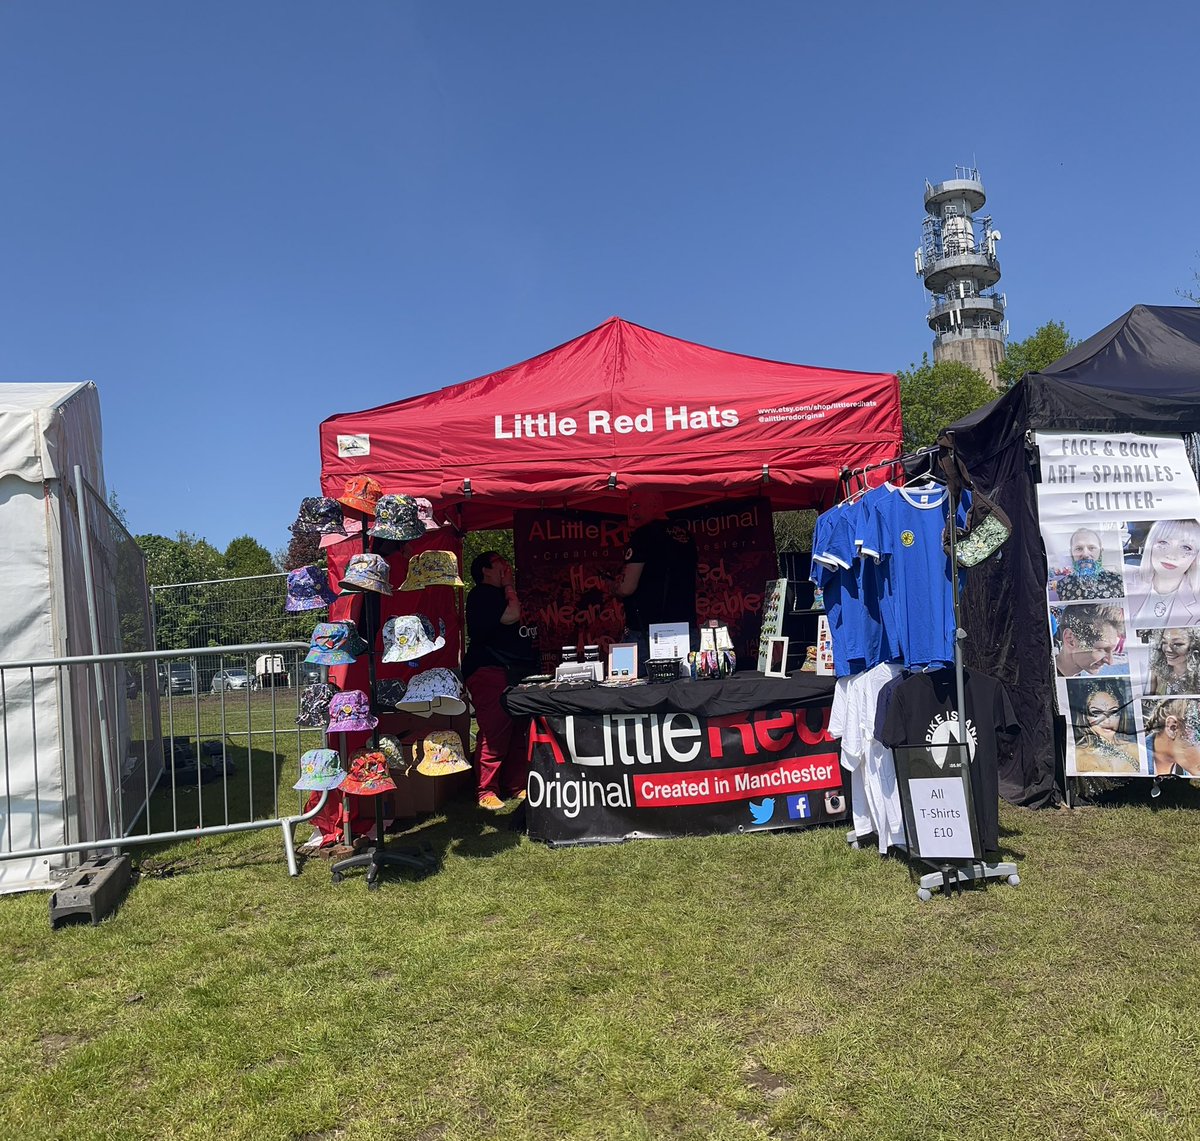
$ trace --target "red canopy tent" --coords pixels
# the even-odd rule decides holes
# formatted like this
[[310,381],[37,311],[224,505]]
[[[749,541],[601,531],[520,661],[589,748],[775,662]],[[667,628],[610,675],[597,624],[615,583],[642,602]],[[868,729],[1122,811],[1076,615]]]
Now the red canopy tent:
[[768,495],[774,510],[826,506],[839,471],[897,456],[902,441],[899,395],[896,376],[806,367],[735,354],[677,339],[614,317],[586,334],[522,363],[437,391],[366,410],[332,416],[320,425],[322,492],[337,497],[351,475],[372,474],[387,492],[429,497],[441,510],[458,507],[460,524],[469,529],[508,525],[517,507],[563,506],[624,513],[627,488],[649,484],[667,490],[674,508],[730,496]]

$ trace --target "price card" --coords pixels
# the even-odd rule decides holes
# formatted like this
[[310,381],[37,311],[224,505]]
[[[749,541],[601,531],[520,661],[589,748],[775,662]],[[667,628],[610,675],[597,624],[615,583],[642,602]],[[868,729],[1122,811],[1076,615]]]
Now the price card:
[[960,776],[941,778],[911,778],[908,783],[917,850],[923,858],[971,858],[975,855],[966,797],[966,789]]

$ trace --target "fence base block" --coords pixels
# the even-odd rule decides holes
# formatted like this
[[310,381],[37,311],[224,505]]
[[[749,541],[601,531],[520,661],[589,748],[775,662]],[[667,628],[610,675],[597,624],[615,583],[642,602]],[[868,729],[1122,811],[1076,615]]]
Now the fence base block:
[[128,889],[132,876],[132,865],[129,855],[120,855],[91,858],[82,864],[73,872],[65,883],[50,895],[49,904],[51,926],[54,930],[68,922],[86,919],[95,925],[114,912]]

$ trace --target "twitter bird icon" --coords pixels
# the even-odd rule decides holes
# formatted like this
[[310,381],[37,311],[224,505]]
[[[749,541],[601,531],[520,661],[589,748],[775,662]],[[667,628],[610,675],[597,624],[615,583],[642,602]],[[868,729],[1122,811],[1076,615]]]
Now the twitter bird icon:
[[761,803],[749,802],[749,810],[753,823],[760,825],[769,822],[773,816],[775,804],[774,798],[765,798]]

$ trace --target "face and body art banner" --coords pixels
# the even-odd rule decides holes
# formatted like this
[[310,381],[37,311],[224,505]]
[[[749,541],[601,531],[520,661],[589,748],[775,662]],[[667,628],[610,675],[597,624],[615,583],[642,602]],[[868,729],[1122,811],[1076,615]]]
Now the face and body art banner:
[[[553,670],[563,646],[576,646],[579,641],[600,646],[603,660],[611,643],[619,641],[624,625],[624,610],[605,587],[605,579],[621,573],[631,533],[626,520],[614,516],[578,511],[527,510],[514,513],[514,550],[524,621],[536,627],[546,673]],[[715,620],[729,628],[739,663],[750,668],[755,660],[762,607],[762,584],[778,576],[770,502],[762,498],[723,501],[670,514],[671,519],[688,526],[697,547],[697,621]]]
[[1037,492],[1040,526],[1048,561],[1047,598],[1059,709],[1068,721],[1066,775],[1200,777],[1200,493],[1181,438],[1066,432],[1037,432],[1042,478]]
[[837,747],[827,731],[830,708],[827,699],[811,705],[717,715],[676,712],[534,714],[530,734],[532,765],[528,783],[527,816],[530,839],[559,844],[793,828],[843,818],[848,814]]

